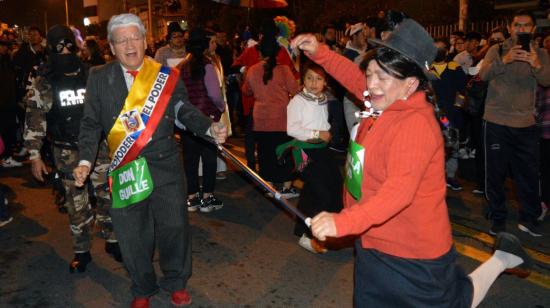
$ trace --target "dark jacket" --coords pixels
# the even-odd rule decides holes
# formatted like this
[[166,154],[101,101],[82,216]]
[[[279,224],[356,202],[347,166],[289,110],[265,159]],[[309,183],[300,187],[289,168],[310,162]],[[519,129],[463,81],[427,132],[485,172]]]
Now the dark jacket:
[[[179,153],[178,147],[173,137],[175,119],[177,118],[186,128],[200,137],[204,137],[212,122],[189,102],[186,89],[182,81],[178,80],[164,115],[150,141],[140,153],[140,157],[145,157],[149,167],[154,185],[158,186],[176,181],[183,181],[183,165]],[[94,161],[100,139],[102,133],[108,134],[119,114],[123,106],[128,93],[121,65],[117,60],[104,65],[92,68],[89,75],[86,92],[84,115],[81,124],[79,139],[80,160]],[[180,101],[184,103],[177,114],[175,114],[175,104]]]
[[462,128],[464,124],[462,114],[462,110],[454,106],[456,98],[458,94],[463,94],[468,79],[458,63],[452,61],[447,63],[445,70],[439,76],[433,67],[431,70],[438,78],[431,82],[435,93],[438,106],[445,111],[454,128]]
[[0,55],[0,111],[15,110],[16,106],[16,76],[15,67],[9,55]]
[[30,45],[27,43],[21,46],[19,50],[17,50],[13,57],[17,75],[17,100],[20,101],[25,97],[26,93],[26,86],[28,85],[29,75],[39,67],[41,63],[45,62],[45,54],[42,52],[38,53],[34,53],[31,49]]
[[[208,92],[204,81],[204,77],[197,79],[193,79],[191,76],[190,66],[189,62],[183,66],[181,72],[181,76],[184,82],[186,88],[188,92],[189,101],[204,114],[212,119],[216,122],[220,119],[222,112],[217,108],[212,99],[208,96]],[[205,65],[210,64],[210,63],[205,61]]]

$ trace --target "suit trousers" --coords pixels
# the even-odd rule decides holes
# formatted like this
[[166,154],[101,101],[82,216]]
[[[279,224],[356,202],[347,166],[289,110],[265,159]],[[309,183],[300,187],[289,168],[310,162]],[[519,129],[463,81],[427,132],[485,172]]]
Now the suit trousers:
[[124,262],[132,280],[131,290],[134,297],[148,297],[156,293],[159,289],[152,261],[156,242],[158,246],[160,268],[164,276],[160,282],[160,287],[169,292],[180,290],[186,287],[187,281],[191,275],[191,245],[190,230],[187,213],[185,190],[182,181],[178,180],[155,188],[149,198],[125,208],[112,208],[111,213],[115,232],[117,235]]
[[510,168],[515,183],[517,187],[518,197],[520,203],[519,218],[522,222],[533,222],[540,214],[539,177],[539,136],[537,127],[533,126],[522,128],[509,127],[489,122],[485,122],[484,130],[486,163],[486,194],[489,206],[489,217],[494,221],[504,222],[507,218],[506,197],[504,187],[507,174]]

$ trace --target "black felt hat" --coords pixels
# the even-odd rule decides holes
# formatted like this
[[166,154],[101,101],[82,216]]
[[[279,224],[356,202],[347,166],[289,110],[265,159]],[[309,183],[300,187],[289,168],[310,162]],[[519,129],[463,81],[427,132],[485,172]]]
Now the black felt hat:
[[424,72],[427,77],[431,79],[432,75],[428,72],[431,65],[437,54],[437,49],[431,36],[422,26],[412,19],[404,19],[397,27],[386,40],[374,39],[368,39],[369,43],[389,48],[400,53],[408,58],[418,65]]

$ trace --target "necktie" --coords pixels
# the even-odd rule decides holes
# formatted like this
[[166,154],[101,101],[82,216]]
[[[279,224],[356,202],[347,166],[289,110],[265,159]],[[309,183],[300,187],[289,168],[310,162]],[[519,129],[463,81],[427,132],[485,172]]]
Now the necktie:
[[138,73],[138,71],[136,70],[127,70],[126,72],[131,75],[132,75],[134,79],[135,79]]

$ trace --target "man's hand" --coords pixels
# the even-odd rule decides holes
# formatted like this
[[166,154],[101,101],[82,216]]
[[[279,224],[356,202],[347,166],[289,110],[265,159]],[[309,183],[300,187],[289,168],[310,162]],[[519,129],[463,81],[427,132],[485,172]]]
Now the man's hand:
[[43,174],[49,174],[49,172],[46,166],[41,158],[37,158],[31,161],[31,168],[33,176],[40,182],[44,182]]
[[314,34],[302,34],[293,39],[291,43],[291,48],[296,49],[294,48],[298,48],[305,51],[305,52],[308,56],[315,55],[319,47],[319,42]]
[[211,126],[210,131],[217,144],[221,144],[225,143],[227,136],[227,129],[225,125],[223,123],[219,122],[213,122]]
[[326,237],[336,237],[337,231],[334,219],[334,214],[326,212],[321,212],[312,219],[311,224],[311,230],[313,235],[318,239],[322,241],[326,241]]
[[73,171],[73,175],[75,179],[75,186],[78,187],[82,187],[84,184],[90,171],[90,167],[83,165],[78,165]]
[[502,60],[504,64],[508,64],[517,61],[529,62],[529,59],[531,55],[531,53],[526,51],[522,49],[521,45],[515,45],[509,50],[507,54],[503,56]]

